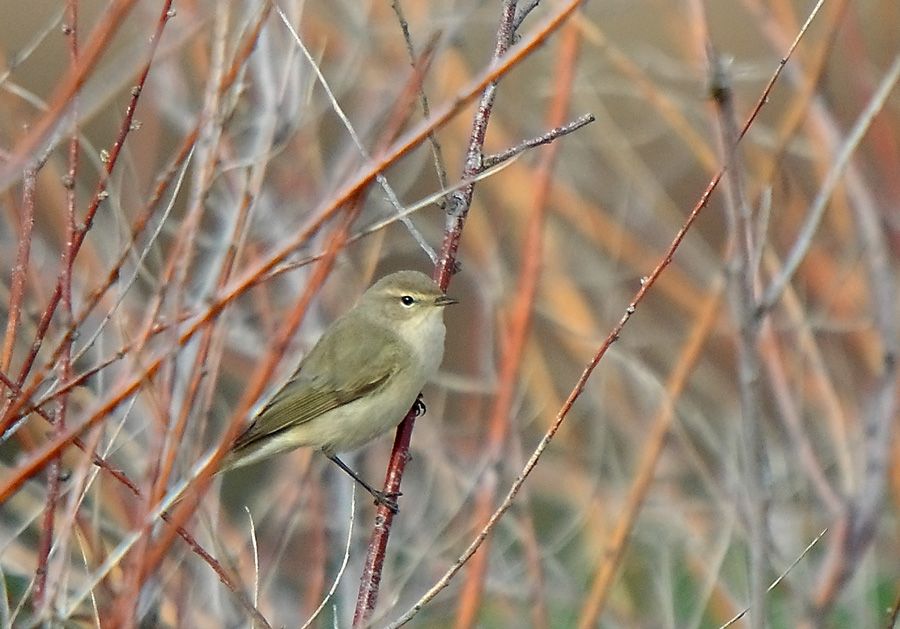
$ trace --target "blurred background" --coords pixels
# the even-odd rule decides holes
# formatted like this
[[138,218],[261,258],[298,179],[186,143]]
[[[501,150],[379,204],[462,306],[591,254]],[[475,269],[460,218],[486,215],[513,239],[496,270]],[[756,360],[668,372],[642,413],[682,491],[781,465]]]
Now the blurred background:
[[[899,4],[888,0],[824,3],[734,155],[721,149],[746,120],[815,4],[783,0],[586,2],[551,33],[547,21],[568,5],[544,1],[518,28],[518,41],[549,35],[500,79],[483,149],[493,155],[590,112],[597,121],[523,155],[477,182],[448,292],[463,303],[447,311],[447,351],[439,376],[424,392],[428,412],[416,424],[372,626],[386,626],[413,605],[457,559],[502,500],[591,360],[726,160],[730,171],[590,378],[521,491],[477,554],[411,622],[420,627],[719,627],[756,602],[736,626],[887,627],[897,603],[900,568],[897,330],[900,229],[900,97],[897,90]],[[416,77],[433,113],[443,111],[485,75],[495,49],[500,2],[279,2],[342,109],[340,116],[305,54],[270,4],[255,2],[0,2],[0,304],[3,425],[0,522],[0,616],[5,627],[57,619],[71,626],[249,627],[249,613],[205,561],[150,513],[239,422],[243,397],[269,369],[255,404],[281,385],[324,328],[382,274],[406,267],[430,272],[446,226],[440,192],[460,184],[476,106],[470,102],[382,173],[385,179],[345,198],[347,187],[374,172],[375,156],[425,120]],[[337,583],[315,626],[349,626],[375,509],[348,479],[317,453],[298,451],[215,480],[186,526],[273,626],[301,626]],[[347,459],[376,486],[382,480],[393,438],[386,436]],[[710,53],[721,62],[735,114],[717,107],[709,88]],[[57,462],[47,444],[88,421]],[[414,72],[397,7],[404,14],[419,74]],[[396,213],[431,199],[402,223]],[[90,451],[118,473],[92,465]],[[759,591],[787,573],[766,597]]]

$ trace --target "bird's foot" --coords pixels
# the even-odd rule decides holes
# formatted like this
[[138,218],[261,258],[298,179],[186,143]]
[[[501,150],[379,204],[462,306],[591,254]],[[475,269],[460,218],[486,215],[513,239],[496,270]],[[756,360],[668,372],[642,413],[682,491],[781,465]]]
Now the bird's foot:
[[391,511],[393,515],[397,515],[399,511],[399,506],[397,500],[402,494],[402,492],[385,492],[377,490],[373,490],[371,493],[375,499],[375,504],[379,506],[385,506]]
[[421,394],[420,393],[413,405],[414,415],[417,419],[426,413],[427,409]]

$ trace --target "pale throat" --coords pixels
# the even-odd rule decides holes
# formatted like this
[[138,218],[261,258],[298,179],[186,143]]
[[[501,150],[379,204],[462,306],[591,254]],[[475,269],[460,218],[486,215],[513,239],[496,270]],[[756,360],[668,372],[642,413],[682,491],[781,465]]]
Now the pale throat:
[[397,331],[416,355],[422,368],[428,372],[430,378],[437,370],[442,358],[444,349],[445,327],[440,310],[428,313],[419,320],[409,322]]

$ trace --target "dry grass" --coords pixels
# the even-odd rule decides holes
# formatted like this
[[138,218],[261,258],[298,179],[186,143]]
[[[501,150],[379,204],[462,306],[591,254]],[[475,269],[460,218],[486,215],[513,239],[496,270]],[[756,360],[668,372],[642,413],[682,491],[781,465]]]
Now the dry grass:
[[[264,2],[177,2],[74,1],[0,4],[0,325],[0,433],[0,556],[3,627],[64,618],[84,626],[208,627],[301,625],[334,589],[314,625],[350,625],[366,560],[384,570],[363,588],[378,601],[357,624],[389,625],[431,590],[412,627],[719,627],[750,606],[736,626],[889,626],[899,591],[898,276],[900,269],[900,59],[895,2],[825,3],[804,32],[813,7],[801,2],[595,2],[551,25],[568,3],[544,2],[519,26],[517,43],[493,65],[501,3],[405,2],[412,53],[390,2],[280,2],[340,107],[341,115],[275,9]],[[301,451],[211,482],[214,464],[256,403],[292,371],[299,356],[374,278],[396,268],[434,269],[422,242],[439,254],[438,274],[464,304],[449,312],[447,353],[439,379],[424,392],[429,413],[415,423],[397,518],[379,521],[387,552],[365,559],[376,511],[364,495],[351,507],[351,484],[319,455]],[[597,120],[486,172],[465,157],[498,154],[590,112]],[[366,478],[381,479],[391,449],[385,437],[354,457]],[[800,32],[802,37],[736,148],[741,129]],[[441,187],[453,189],[468,218],[448,221]],[[485,112],[482,88],[499,76],[495,102]],[[404,208],[435,200],[397,221],[392,197]],[[493,513],[493,525],[475,554],[471,545]],[[160,518],[186,482],[189,498]],[[722,68],[710,97],[710,54]],[[665,252],[691,220],[668,267]],[[462,235],[458,254],[446,236],[448,227]]]

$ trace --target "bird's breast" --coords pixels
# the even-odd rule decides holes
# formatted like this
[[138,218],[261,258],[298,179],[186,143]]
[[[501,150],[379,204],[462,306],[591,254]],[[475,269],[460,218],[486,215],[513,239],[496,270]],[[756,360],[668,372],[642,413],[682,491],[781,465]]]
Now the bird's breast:
[[427,318],[417,327],[413,333],[407,335],[406,341],[417,359],[423,374],[423,385],[435,375],[443,359],[446,329],[439,312]]

